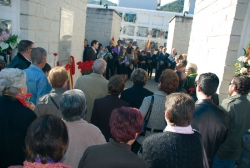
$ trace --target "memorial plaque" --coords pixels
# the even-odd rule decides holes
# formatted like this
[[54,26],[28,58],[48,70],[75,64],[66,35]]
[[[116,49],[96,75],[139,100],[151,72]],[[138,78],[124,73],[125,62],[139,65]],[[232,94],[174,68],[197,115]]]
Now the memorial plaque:
[[59,60],[62,65],[67,64],[69,56],[71,56],[71,49],[73,30],[74,16],[74,12],[66,9],[65,8],[61,8],[61,12],[60,29],[60,34],[59,51]]

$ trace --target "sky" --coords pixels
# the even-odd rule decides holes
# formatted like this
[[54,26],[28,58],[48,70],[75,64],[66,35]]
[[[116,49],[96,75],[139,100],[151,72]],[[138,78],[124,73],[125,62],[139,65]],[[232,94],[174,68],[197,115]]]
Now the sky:
[[[161,6],[173,1],[176,1],[174,0],[161,0]],[[118,2],[118,0],[108,0],[117,4]]]

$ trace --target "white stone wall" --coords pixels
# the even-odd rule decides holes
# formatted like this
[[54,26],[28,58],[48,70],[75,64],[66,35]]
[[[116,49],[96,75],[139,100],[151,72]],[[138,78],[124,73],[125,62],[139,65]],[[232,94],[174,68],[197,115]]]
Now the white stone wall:
[[189,44],[188,55],[188,61],[198,64],[198,73],[211,72],[215,73],[219,77],[221,82],[218,91],[220,95],[220,101],[227,97],[228,89],[228,83],[232,78],[235,73],[235,69],[234,65],[238,56],[237,54],[240,49],[248,44],[240,45],[242,35],[243,25],[245,21],[249,0],[196,0],[195,14],[194,14],[190,40]]
[[110,41],[113,35],[116,41],[119,39],[120,31],[121,17],[115,10],[111,9],[96,8],[92,8],[88,7],[87,10],[86,26],[85,37],[88,41],[90,46],[92,40],[96,40],[104,46],[108,46]]
[[168,52],[171,53],[171,49],[176,47],[178,55],[179,54],[182,54],[187,53],[189,44],[190,35],[192,24],[192,19],[194,18],[188,17],[178,16],[174,16],[172,20],[170,20],[169,25],[167,47]]
[[[169,21],[172,17],[176,15],[180,15],[180,13],[162,11],[152,10],[141,9],[131,8],[119,7],[113,6],[109,6],[109,9],[113,9],[117,11],[122,14],[122,19],[121,24],[117,27],[122,27],[122,29],[126,26],[134,26],[135,28],[133,33],[132,34],[134,35],[128,35],[123,33],[123,29],[120,33],[120,34],[119,38],[115,38],[115,40],[119,39],[123,40],[124,39],[132,39],[132,41],[142,41],[147,42],[148,38],[146,35],[146,37],[138,36],[137,32],[139,27],[144,27],[148,28],[148,31],[151,31],[153,29],[157,29],[161,30],[166,31],[169,29]],[[131,22],[128,22],[124,21],[125,12],[126,13],[132,13],[137,14],[137,18],[135,23]],[[151,37],[151,42],[160,43],[158,44],[163,45],[167,43],[167,39],[163,38],[157,38]],[[91,4],[86,5],[92,8],[104,8],[103,6]]]
[[[69,10],[74,12],[74,19],[71,55],[75,57],[75,61],[77,62],[82,60],[83,46],[85,34],[86,10],[87,5],[85,0],[38,0],[20,0],[20,35],[21,39],[25,39],[33,41],[36,47],[42,47],[46,49],[48,53],[47,62],[54,68],[54,58],[53,53],[59,51],[60,18],[61,14],[61,8],[65,8]],[[81,75],[79,70],[77,68],[74,77],[74,82]]]

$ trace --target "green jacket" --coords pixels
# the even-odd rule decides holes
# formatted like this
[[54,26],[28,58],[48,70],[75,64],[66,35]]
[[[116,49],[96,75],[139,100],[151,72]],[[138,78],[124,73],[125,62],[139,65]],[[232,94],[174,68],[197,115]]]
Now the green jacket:
[[229,160],[238,160],[242,151],[241,142],[242,138],[247,131],[250,127],[250,101],[248,100],[246,95],[236,95],[226,99],[222,101],[221,108],[223,109],[228,113],[229,117],[229,127],[227,135],[225,142],[221,145],[216,155],[220,158],[222,159]]

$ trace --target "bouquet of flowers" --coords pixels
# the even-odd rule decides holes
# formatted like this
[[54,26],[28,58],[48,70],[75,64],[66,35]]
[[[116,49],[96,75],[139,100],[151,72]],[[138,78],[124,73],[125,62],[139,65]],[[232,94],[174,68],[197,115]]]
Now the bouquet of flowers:
[[107,61],[109,59],[107,58],[112,59],[113,59],[113,56],[112,55],[106,47],[104,51],[105,52],[105,56],[104,54],[103,59]]
[[20,40],[17,35],[12,35],[9,33],[7,33],[3,31],[0,36],[0,52],[4,52],[11,53],[11,50],[17,48],[18,44],[20,41]]
[[240,56],[237,60],[239,61],[235,64],[236,69],[235,73],[238,74],[244,75],[248,75],[250,78],[250,41],[248,46],[247,49],[244,49],[243,47],[244,52],[244,56]]
[[140,61],[137,59],[133,60],[135,59],[131,59],[130,61],[130,65],[137,66],[137,63]]
[[122,65],[120,64],[125,64],[127,67],[129,64],[129,62],[126,56],[122,55],[123,56],[119,56],[118,59],[119,64]]
[[92,66],[94,62],[94,60],[90,60],[92,61],[87,61],[83,62],[79,61],[81,62],[77,62],[78,68],[79,70],[80,68],[81,73],[86,75],[91,73],[92,71]]

